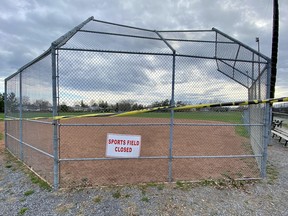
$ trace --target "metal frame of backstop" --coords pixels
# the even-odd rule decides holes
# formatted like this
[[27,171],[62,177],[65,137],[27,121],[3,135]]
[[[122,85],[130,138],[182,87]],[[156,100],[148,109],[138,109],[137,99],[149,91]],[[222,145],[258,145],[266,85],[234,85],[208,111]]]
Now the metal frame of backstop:
[[[7,149],[57,189],[61,175],[62,163],[82,161],[106,161],[121,160],[116,158],[94,157],[62,157],[60,148],[65,145],[61,136],[66,131],[60,128],[91,127],[149,127],[169,127],[169,142],[167,155],[144,155],[135,160],[159,160],[168,159],[168,182],[175,181],[173,177],[173,161],[179,159],[197,159],[204,158],[225,159],[234,158],[243,159],[252,159],[256,161],[261,174],[254,176],[237,176],[243,179],[262,178],[266,176],[267,148],[270,135],[271,109],[270,104],[262,104],[246,106],[242,113],[242,123],[194,123],[175,121],[175,111],[170,109],[170,121],[154,123],[150,122],[142,123],[80,123],[76,122],[65,123],[56,118],[61,115],[60,105],[67,101],[80,98],[84,108],[83,98],[89,98],[91,89],[84,90],[82,95],[76,97],[77,89],[68,91],[73,80],[68,77],[70,72],[79,73],[74,79],[78,79],[83,62],[97,70],[97,67],[105,71],[104,65],[115,63],[122,71],[126,67],[137,74],[140,67],[147,67],[145,62],[151,62],[150,69],[157,71],[152,75],[157,77],[157,73],[163,73],[161,84],[170,86],[164,89],[171,92],[167,96],[170,100],[169,105],[173,107],[179,101],[183,98],[189,98],[188,93],[193,93],[193,87],[179,96],[177,92],[185,81],[177,75],[177,71],[185,74],[185,66],[189,70],[199,71],[200,67],[209,70],[213,67],[221,76],[221,82],[231,80],[241,87],[247,90],[247,95],[242,97],[249,100],[269,98],[271,65],[269,58],[215,28],[211,30],[184,30],[174,31],[168,30],[162,31],[150,30],[96,20],[91,17],[54,42],[48,50],[34,60],[19,69],[16,73],[5,79],[5,144]],[[247,136],[252,149],[251,154],[207,155],[177,155],[173,153],[175,127],[187,127],[245,127],[248,134]],[[123,47],[120,42],[103,43],[105,38],[123,39]],[[127,65],[122,67],[120,63],[133,59],[129,64],[140,65],[138,68]],[[110,81],[117,88],[119,83],[105,77],[102,73],[103,79]],[[200,97],[198,101],[190,99],[188,102],[202,103],[204,99]],[[77,57],[85,59],[74,67],[73,63],[78,61]],[[114,59],[119,56],[119,60],[107,60],[111,54]],[[86,88],[84,82],[80,80],[81,88]],[[47,143],[43,148],[40,144],[43,140]],[[34,105],[27,100],[35,98]],[[119,70],[107,65],[113,71]],[[219,80],[220,78],[213,74],[215,80]],[[103,92],[112,90],[103,88]],[[220,100],[227,101],[225,96]],[[153,83],[151,88],[157,89]],[[47,168],[43,168],[43,160]],[[96,29],[98,24],[101,30]],[[99,92],[104,95],[99,87]],[[134,160],[136,159],[121,159],[125,160]],[[66,60],[67,64],[61,63]],[[85,82],[89,85],[87,78]],[[90,61],[95,61],[94,65]],[[132,99],[136,101],[136,96]]]

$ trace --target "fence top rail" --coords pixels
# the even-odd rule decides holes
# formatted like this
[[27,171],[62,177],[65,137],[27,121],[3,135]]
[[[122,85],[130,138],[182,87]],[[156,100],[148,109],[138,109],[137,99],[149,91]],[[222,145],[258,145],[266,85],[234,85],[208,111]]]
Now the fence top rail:
[[106,21],[101,20],[93,19],[93,21],[102,23],[110,25],[113,25],[126,28],[130,28],[132,29],[146,31],[150,32],[154,32],[154,30],[143,28],[136,27],[127,25],[120,24]]
[[167,33],[190,33],[188,32],[194,33],[211,32],[215,32],[212,30],[208,30],[208,29],[206,30],[157,30],[158,32]]
[[[99,52],[108,53],[127,54],[146,55],[160,55],[173,56],[173,53],[171,52],[148,52],[143,52],[129,51],[107,50],[93,49],[89,49],[71,48],[57,48],[57,50],[75,51],[90,52]],[[235,59],[231,58],[221,58],[213,56],[209,57],[205,56],[191,55],[177,54],[177,51],[175,55],[175,56],[182,57],[194,58],[207,59],[219,60],[228,61],[235,61]],[[263,64],[267,64],[267,62],[259,61],[253,60],[255,61],[237,59],[237,62],[257,63]]]
[[70,38],[74,36],[77,32],[78,31],[89,22],[95,18],[92,16],[90,17],[83,22],[78,25],[68,32],[60,37],[56,40],[53,43],[52,41],[52,46],[59,47],[63,46]]
[[244,47],[253,53],[257,54],[258,55],[264,59],[268,62],[271,62],[271,59],[263,54],[259,52],[245,44],[238,40],[228,35],[221,31],[216,28],[213,27],[212,30],[233,41]]
[[14,73],[6,78],[5,77],[5,82],[9,80],[14,77],[20,73],[24,70],[32,65],[37,62],[49,55],[51,54],[51,46],[50,48],[40,55],[28,63],[23,66]]
[[[120,126],[118,127],[125,126],[133,126],[131,127],[140,126],[169,126],[172,124],[168,122],[166,123],[121,123],[123,124],[119,123],[109,124],[110,123],[103,124],[105,123],[99,124],[92,123],[88,124],[86,123],[81,124],[73,123],[69,124],[65,123],[61,123],[57,124],[60,126],[69,127],[77,126],[76,127],[82,126],[83,127],[95,126],[93,127],[103,127],[108,126],[106,127],[116,126]],[[175,123],[172,125],[177,126],[199,126],[216,127],[221,126],[225,127],[232,126],[263,126],[263,124],[234,124],[230,123],[230,124],[217,123],[213,124],[209,123]]]

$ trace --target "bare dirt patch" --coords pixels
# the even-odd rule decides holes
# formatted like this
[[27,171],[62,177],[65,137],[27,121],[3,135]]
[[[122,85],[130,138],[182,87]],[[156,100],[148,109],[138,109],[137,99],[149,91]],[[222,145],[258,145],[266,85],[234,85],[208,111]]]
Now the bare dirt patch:
[[[59,130],[60,137],[59,144],[59,159],[77,159],[73,161],[60,161],[60,186],[64,187],[87,186],[150,182],[164,182],[168,181],[168,159],[129,159],[97,160],[87,160],[90,158],[105,158],[106,144],[107,133],[141,135],[142,143],[140,157],[163,156],[169,156],[169,125],[154,125],[158,123],[164,124],[169,123],[169,119],[157,118],[147,118],[125,117],[105,118],[79,118],[62,120]],[[248,139],[237,134],[234,127],[222,126],[175,126],[173,136],[173,156],[217,156],[251,154],[251,150]],[[174,158],[172,162],[172,167],[173,181],[184,180],[198,180],[210,178],[233,178],[260,177],[254,157],[249,159],[240,158],[206,158],[180,159]],[[28,143],[50,154],[53,154],[53,126],[31,122],[24,122],[23,141]],[[25,146],[24,151],[25,163],[31,166],[34,170],[51,183],[53,183],[53,159]],[[175,123],[207,123],[220,124],[221,122],[202,121],[190,120],[179,120],[175,119]],[[62,124],[85,124],[80,126],[68,126]],[[115,126],[118,124],[134,124],[133,126]],[[101,126],[92,126],[89,124],[101,124]],[[150,124],[144,126],[135,124]],[[106,124],[115,124],[113,127]],[[17,143],[14,144],[16,149]],[[77,160],[83,158],[85,160]]]
[[[111,133],[141,135],[142,140],[141,153],[140,157],[151,156],[169,156],[169,126],[99,126],[90,126],[61,126],[60,131],[60,158],[105,158],[105,154],[107,133]],[[60,163],[61,185],[65,187],[73,185],[87,185],[91,186],[99,184],[118,184],[148,182],[160,182],[168,180],[168,159],[129,159],[125,160],[106,160],[84,161],[63,161]],[[220,126],[175,126],[173,136],[173,156],[214,156],[251,154],[249,146],[247,149],[248,139],[240,136],[236,133],[234,127]],[[182,180],[197,180],[211,178],[220,178],[227,177],[232,178],[255,177],[259,177],[256,164],[255,159],[225,158],[198,158],[196,159],[173,159],[172,167],[173,181]],[[80,124],[119,124],[168,123],[169,119],[153,118],[140,118],[131,117],[127,118],[90,118],[70,119],[61,122],[65,124],[73,123]],[[219,124],[222,122],[182,120],[175,119],[175,123],[213,123]]]

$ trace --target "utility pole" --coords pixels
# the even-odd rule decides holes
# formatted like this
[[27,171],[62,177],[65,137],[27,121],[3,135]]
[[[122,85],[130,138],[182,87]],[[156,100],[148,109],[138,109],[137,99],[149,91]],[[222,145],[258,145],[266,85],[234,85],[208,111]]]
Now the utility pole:
[[279,7],[278,0],[273,0],[273,24],[272,43],[271,62],[271,81],[270,98],[274,98],[275,91],[275,87],[277,71],[278,50],[279,30]]

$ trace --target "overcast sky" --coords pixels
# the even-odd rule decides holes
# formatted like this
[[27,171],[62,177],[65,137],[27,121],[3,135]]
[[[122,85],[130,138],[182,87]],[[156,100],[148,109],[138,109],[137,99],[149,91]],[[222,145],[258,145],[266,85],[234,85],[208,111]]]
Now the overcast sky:
[[[164,30],[169,29],[210,29],[214,27],[230,35],[257,50],[257,44],[254,37],[260,37],[260,49],[263,54],[269,57],[271,52],[272,28],[272,0],[163,0],[127,0],[123,1],[109,0],[61,0],[57,1],[45,0],[2,0],[0,10],[0,92],[4,92],[4,79],[8,76],[15,72],[22,66],[32,60],[44,51],[48,49],[52,42],[92,15],[96,19],[128,25],[151,29]],[[288,5],[288,1],[284,0],[280,1],[280,27],[279,42],[278,69],[276,91],[276,97],[288,96],[288,40],[288,16],[287,11]],[[218,87],[212,86],[215,91],[223,91],[224,86],[219,85]]]

